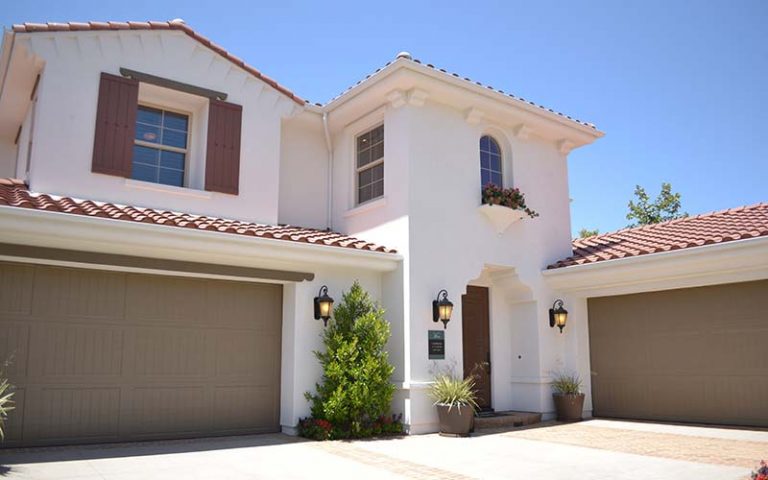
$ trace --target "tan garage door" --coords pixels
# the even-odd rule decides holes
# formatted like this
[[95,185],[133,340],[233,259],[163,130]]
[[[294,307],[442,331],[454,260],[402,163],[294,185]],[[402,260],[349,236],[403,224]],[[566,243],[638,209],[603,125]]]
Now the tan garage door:
[[753,282],[590,299],[588,303],[592,378],[593,408],[596,416],[738,425],[768,426],[768,281]]
[[278,285],[199,279],[7,263],[0,263],[0,359],[13,354],[13,362],[7,371],[16,388],[17,409],[11,413],[5,446],[97,442],[278,431],[282,288]]

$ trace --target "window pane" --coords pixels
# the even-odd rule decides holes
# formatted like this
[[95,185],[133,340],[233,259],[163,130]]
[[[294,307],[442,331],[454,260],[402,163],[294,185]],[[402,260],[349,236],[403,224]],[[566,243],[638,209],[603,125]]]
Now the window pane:
[[372,184],[371,189],[371,198],[377,198],[383,196],[383,185],[384,185],[383,181],[379,181]]
[[135,139],[155,143],[160,143],[160,128],[158,127],[146,125],[137,122],[136,128]]
[[483,151],[489,151],[490,149],[490,137],[486,136],[482,136],[480,140],[480,150]]
[[358,164],[357,162],[358,167],[361,167],[366,165],[371,162],[371,151],[370,149],[366,149],[358,153]]
[[132,158],[134,163],[138,162],[143,164],[152,165],[158,165],[159,150],[152,148],[142,146],[134,145],[133,150],[133,156]]
[[496,185],[500,187],[502,186],[502,177],[500,173],[491,173],[491,181]]
[[137,122],[154,125],[161,125],[162,112],[163,111],[147,107],[139,106],[137,113]]
[[183,178],[184,176],[183,171],[163,168],[159,168],[159,183],[168,185],[179,186],[179,187],[183,186]]
[[157,167],[155,167],[138,163],[134,163],[132,166],[131,178],[138,180],[152,182],[157,182]]
[[489,143],[491,153],[500,154],[500,149],[497,142],[493,139],[489,137]]
[[490,174],[489,170],[481,169],[481,184],[483,187],[490,183]]
[[185,161],[185,155],[181,153],[166,151],[162,151],[160,159],[160,165],[163,167],[175,169],[184,171]]
[[490,167],[490,154],[486,152],[481,151],[480,154],[481,165],[481,169],[489,169]]
[[187,132],[188,128],[188,118],[186,115],[176,114],[175,113],[165,112],[163,123],[164,127],[182,131]]
[[384,164],[380,164],[370,169],[372,172],[372,181],[376,181],[383,180],[384,166]]
[[384,144],[383,142],[375,145],[371,150],[371,159],[373,160],[377,160],[384,157]]
[[370,141],[370,132],[364,134],[359,136],[357,140],[357,148],[358,152],[370,146],[371,142]]
[[370,137],[371,144],[375,144],[383,141],[384,139],[384,129],[383,125],[382,125],[372,130],[370,134],[371,138]]
[[496,172],[501,172],[501,157],[497,155],[491,155],[490,159],[491,161],[490,169]]
[[179,148],[186,148],[187,136],[186,132],[181,132],[172,130],[164,129],[163,131],[162,144]]
[[369,185],[370,186],[366,186],[359,189],[359,195],[358,199],[359,203],[362,203],[371,199],[371,186]]
[[359,173],[359,186],[362,187],[367,185],[371,183],[372,181],[372,169],[368,169]]

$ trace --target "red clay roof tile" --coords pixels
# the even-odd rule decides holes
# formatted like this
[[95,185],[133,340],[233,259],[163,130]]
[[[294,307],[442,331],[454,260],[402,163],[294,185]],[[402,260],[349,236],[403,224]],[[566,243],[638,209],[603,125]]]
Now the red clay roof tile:
[[284,241],[306,243],[341,248],[396,254],[395,250],[335,232],[284,225],[269,225],[176,212],[166,211],[87,200],[30,192],[24,182],[14,179],[0,178],[0,206],[35,209],[69,214],[143,223],[174,227],[188,228],[232,234],[274,239]]
[[615,232],[573,240],[573,255],[547,267],[551,269],[580,265],[701,246],[710,245],[745,239],[768,236],[768,202],[754,205],[739,207],[721,211],[674,220],[657,224],[625,229]]
[[13,25],[13,31],[20,33],[45,32],[78,31],[88,30],[95,31],[124,30],[177,30],[181,31],[212,50],[229,61],[265,82],[300,105],[304,105],[306,101],[272,79],[265,76],[256,69],[230,53],[222,47],[214,43],[188,26],[182,20],[173,20],[165,22],[158,21],[138,22],[74,22],[58,23],[54,22],[44,23],[26,23]]

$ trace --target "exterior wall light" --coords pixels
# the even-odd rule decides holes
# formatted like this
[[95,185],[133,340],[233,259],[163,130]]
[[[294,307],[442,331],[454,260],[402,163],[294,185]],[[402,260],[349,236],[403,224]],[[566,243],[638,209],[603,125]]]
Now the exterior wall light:
[[566,324],[568,313],[563,307],[563,302],[561,299],[557,299],[554,303],[552,308],[549,309],[549,317],[550,327],[555,328],[553,327],[558,326],[561,334]]
[[447,329],[447,324],[450,320],[453,308],[453,303],[448,300],[447,292],[444,288],[438,294],[436,299],[432,301],[433,309],[433,322],[443,321],[444,329]]
[[324,326],[327,326],[327,322],[331,317],[334,300],[328,294],[328,288],[324,284],[320,289],[317,297],[314,298],[314,316],[315,320],[323,319]]

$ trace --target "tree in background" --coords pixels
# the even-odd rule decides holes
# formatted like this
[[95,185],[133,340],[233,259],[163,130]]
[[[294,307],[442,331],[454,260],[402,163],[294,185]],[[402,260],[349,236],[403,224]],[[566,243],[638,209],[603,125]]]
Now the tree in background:
[[644,188],[637,184],[634,193],[636,200],[630,200],[628,205],[629,211],[626,217],[630,221],[634,220],[631,227],[658,223],[679,218],[688,217],[687,213],[681,211],[681,197],[680,193],[672,193],[671,184],[663,181],[660,193],[654,201],[650,201],[649,197]]
[[[333,319],[323,333],[324,351],[316,351],[315,355],[323,367],[323,375],[320,383],[316,385],[316,394],[306,393],[306,397],[311,403],[312,418],[303,423],[313,427],[307,436],[317,438],[316,424],[327,429],[327,438],[363,437],[381,433],[392,422],[386,417],[396,387],[389,380],[395,368],[390,365],[385,347],[390,335],[389,323],[384,319],[384,310],[374,303],[364,289],[356,281],[348,292],[344,293],[342,302],[335,310]],[[398,429],[402,429],[401,425],[394,425]]]
[[579,238],[586,238],[600,234],[599,233],[599,229],[595,229],[591,230],[584,228],[582,228],[579,232]]

